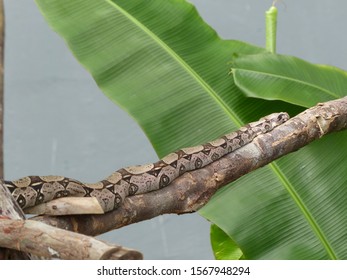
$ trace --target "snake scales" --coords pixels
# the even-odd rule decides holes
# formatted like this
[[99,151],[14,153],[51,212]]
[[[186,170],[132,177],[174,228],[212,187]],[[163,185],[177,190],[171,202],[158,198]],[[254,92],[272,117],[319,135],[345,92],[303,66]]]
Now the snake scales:
[[201,168],[213,162],[243,146],[249,143],[258,135],[267,133],[277,126],[287,121],[289,117],[287,113],[274,113],[255,122],[250,123],[236,131],[222,136],[222,137],[204,144],[193,147],[184,148],[170,154],[155,163],[127,167],[117,170],[105,179],[93,184],[83,183],[76,180],[61,176],[27,176],[17,180],[11,181],[5,181],[5,185],[10,191],[22,209],[46,202],[50,201],[57,198],[69,196],[82,197],[96,197],[105,212],[118,208],[127,196],[144,193],[160,189],[169,185],[172,181],[186,172]]

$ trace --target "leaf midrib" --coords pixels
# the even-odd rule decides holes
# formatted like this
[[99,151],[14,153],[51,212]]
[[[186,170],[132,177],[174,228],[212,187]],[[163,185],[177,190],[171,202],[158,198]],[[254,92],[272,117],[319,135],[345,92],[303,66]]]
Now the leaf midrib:
[[330,258],[333,260],[337,260],[337,256],[335,255],[334,251],[326,237],[311,213],[310,212],[305,205],[305,204],[297,193],[292,185],[283,173],[276,163],[268,164],[272,170],[278,177],[291,197],[298,207],[300,211],[301,211],[311,227],[313,231],[322,244]]

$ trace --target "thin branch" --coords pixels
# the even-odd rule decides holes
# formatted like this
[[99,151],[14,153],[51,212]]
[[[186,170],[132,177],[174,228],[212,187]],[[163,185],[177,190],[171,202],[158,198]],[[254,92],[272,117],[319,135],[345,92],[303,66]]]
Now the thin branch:
[[120,209],[101,215],[82,215],[57,217],[45,216],[34,217],[34,219],[63,228],[89,235],[97,235],[118,228],[163,214],[170,213],[182,214],[196,211],[206,204],[215,192],[220,188],[234,181],[244,175],[273,161],[278,158],[298,150],[313,141],[322,137],[326,134],[342,130],[347,128],[347,96],[340,99],[320,104],[305,111],[268,133],[257,137],[253,142],[209,165],[201,169],[186,173],[171,183],[168,187],[149,193],[127,197]]
[[4,178],[3,156],[3,122],[4,102],[4,44],[5,28],[4,7],[3,0],[0,0],[0,178]]
[[[4,176],[3,148],[3,131],[4,123],[3,119],[4,111],[4,46],[5,28],[5,24],[4,5],[3,0],[0,0],[0,181]],[[25,219],[25,215],[11,195],[9,191],[0,183],[0,219],[8,218],[9,219]],[[30,256],[28,254],[20,252],[16,250],[11,250],[3,248],[0,248],[0,259],[30,259]]]

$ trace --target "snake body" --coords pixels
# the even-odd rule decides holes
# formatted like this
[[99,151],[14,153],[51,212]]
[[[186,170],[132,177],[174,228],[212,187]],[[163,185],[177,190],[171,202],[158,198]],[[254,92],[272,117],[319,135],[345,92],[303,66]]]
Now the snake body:
[[128,196],[145,193],[163,188],[169,185],[172,181],[186,172],[201,168],[211,163],[249,143],[258,135],[267,133],[277,126],[287,121],[289,117],[287,113],[274,113],[257,121],[248,124],[238,130],[223,136],[215,140],[193,147],[183,148],[175,152],[169,154],[155,163],[127,167],[117,170],[105,179],[93,184],[83,183],[79,181],[62,176],[27,176],[17,180],[9,181],[5,181],[5,185],[10,191],[22,209],[50,201],[57,198],[69,196],[82,197],[96,197],[105,212],[113,210],[119,207],[124,199]]

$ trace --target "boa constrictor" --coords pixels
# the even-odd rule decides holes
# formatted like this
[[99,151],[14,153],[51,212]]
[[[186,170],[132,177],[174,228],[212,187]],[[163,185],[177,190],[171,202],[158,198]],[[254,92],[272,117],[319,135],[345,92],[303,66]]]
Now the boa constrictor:
[[169,185],[172,181],[186,172],[201,168],[215,161],[252,141],[258,135],[267,133],[277,126],[287,121],[289,117],[287,113],[274,113],[255,122],[250,123],[236,131],[225,135],[213,141],[193,147],[184,148],[170,154],[155,163],[126,167],[114,172],[110,176],[105,179],[93,184],[83,183],[76,180],[61,176],[29,176],[13,181],[5,181],[5,185],[10,191],[20,206],[24,208],[50,201],[54,199],[67,196],[86,197],[96,197],[105,212],[113,210],[120,206],[125,197],[148,192],[160,189]]

